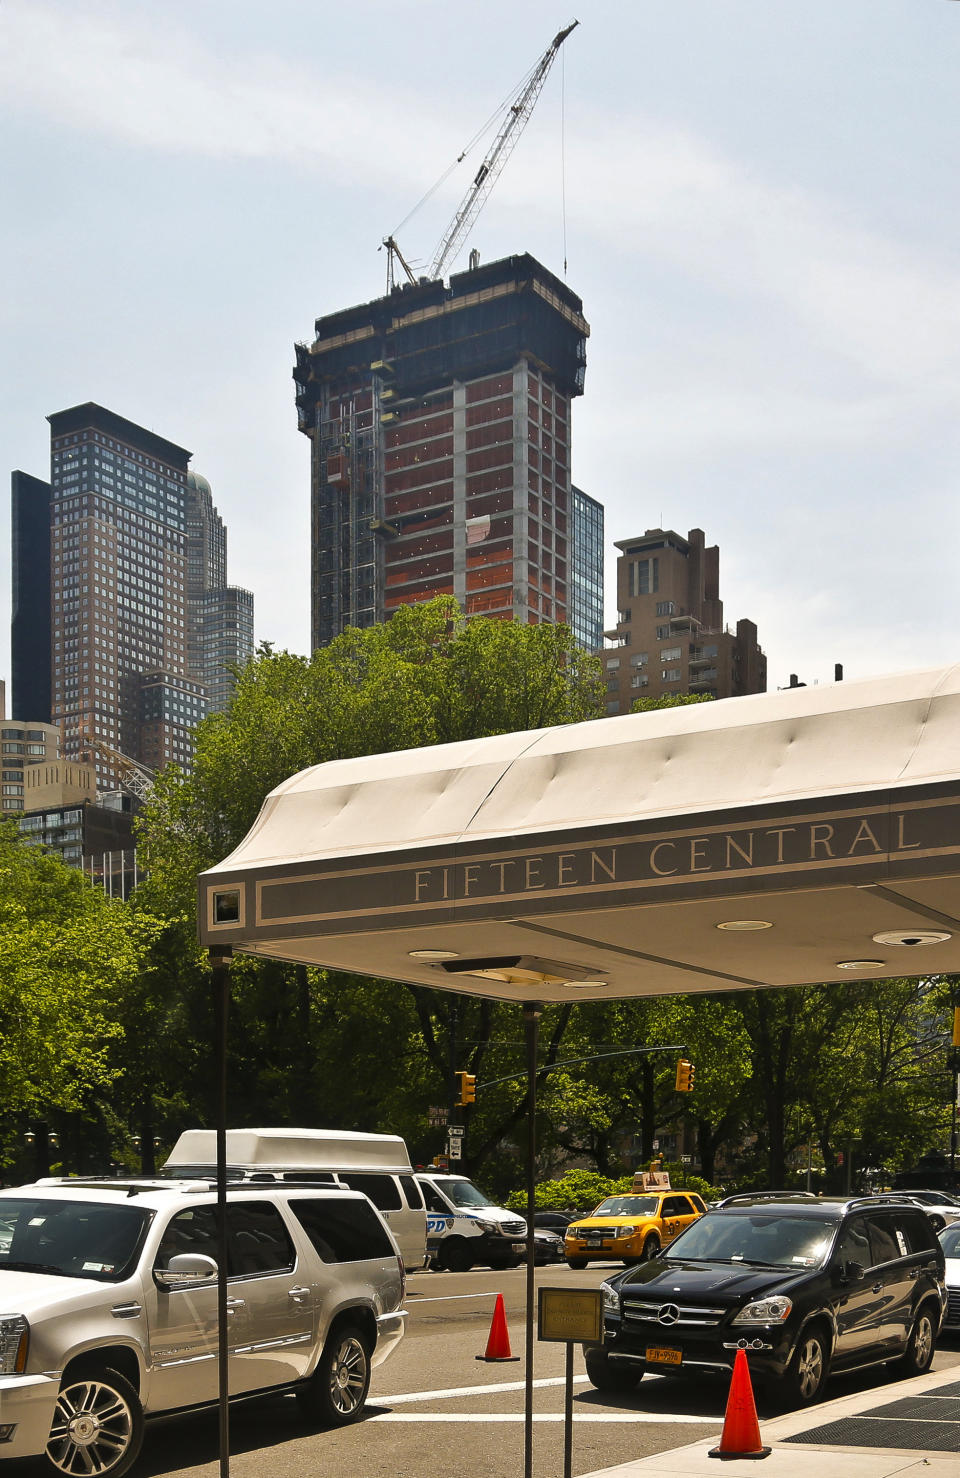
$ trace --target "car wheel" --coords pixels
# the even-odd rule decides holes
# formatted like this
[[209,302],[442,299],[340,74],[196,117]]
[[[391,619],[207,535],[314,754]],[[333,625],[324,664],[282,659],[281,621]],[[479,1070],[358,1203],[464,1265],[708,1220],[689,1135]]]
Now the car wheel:
[[934,1357],[936,1342],[936,1325],[931,1306],[927,1303],[920,1308],[910,1332],[905,1352],[895,1363],[898,1375],[906,1378],[922,1374],[929,1370]]
[[641,1261],[649,1261],[658,1256],[661,1249],[661,1244],[659,1236],[655,1233],[651,1233],[645,1238],[642,1249]]
[[370,1356],[365,1335],[353,1325],[341,1324],[330,1333],[313,1376],[297,1393],[297,1401],[302,1413],[313,1423],[328,1428],[345,1426],[357,1421],[363,1412],[371,1375]]
[[143,1442],[144,1422],[142,1406],[134,1387],[116,1371],[105,1369],[65,1377],[60,1389],[45,1453],[47,1472],[62,1475],[95,1474],[117,1478],[131,1467],[139,1454]]
[[439,1258],[440,1265],[445,1271],[462,1272],[472,1269],[474,1260],[470,1247],[466,1240],[460,1237],[450,1238],[442,1247]]
[[783,1404],[791,1408],[804,1407],[815,1403],[821,1395],[828,1375],[829,1361],[828,1345],[821,1329],[814,1327],[803,1332],[777,1393]]
[[566,1260],[568,1267],[574,1270],[582,1270],[586,1268],[589,1260],[581,1258],[572,1258],[568,1257]]
[[612,1362],[606,1352],[602,1350],[587,1349],[585,1353],[585,1365],[588,1378],[595,1388],[605,1391],[623,1391],[635,1389],[644,1375],[642,1369],[634,1369],[630,1365]]

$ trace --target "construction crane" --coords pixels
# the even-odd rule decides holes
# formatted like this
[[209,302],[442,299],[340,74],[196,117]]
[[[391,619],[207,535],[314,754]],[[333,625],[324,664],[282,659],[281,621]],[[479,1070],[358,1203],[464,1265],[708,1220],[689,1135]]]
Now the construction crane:
[[116,773],[120,785],[143,802],[147,800],[153,788],[156,772],[118,750],[102,739],[88,732],[84,737],[88,753],[94,751],[110,761]]
[[[437,248],[427,275],[430,281],[442,278],[445,270],[455,259],[517,143],[532,113],[560,47],[579,22],[574,19],[570,25],[557,33],[547,49],[524,81],[517,95],[506,107],[504,121]],[[394,284],[394,259],[399,262],[411,284],[416,285],[417,280],[402,254],[394,236],[390,234],[381,244],[387,248],[387,287],[389,292]]]

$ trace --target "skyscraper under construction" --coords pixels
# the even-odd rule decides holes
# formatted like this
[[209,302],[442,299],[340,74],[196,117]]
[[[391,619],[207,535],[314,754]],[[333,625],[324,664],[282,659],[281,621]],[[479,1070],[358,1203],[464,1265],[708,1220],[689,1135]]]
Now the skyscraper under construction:
[[583,392],[588,330],[580,299],[529,254],[471,267],[445,281],[426,279],[394,288],[385,297],[317,319],[313,344],[296,345],[297,424],[312,442],[311,646],[324,646],[348,626],[366,627],[388,618],[398,607],[448,592],[469,613],[536,621],[567,621],[572,608],[572,518],[592,501],[581,493],[574,510],[571,489],[571,402]]

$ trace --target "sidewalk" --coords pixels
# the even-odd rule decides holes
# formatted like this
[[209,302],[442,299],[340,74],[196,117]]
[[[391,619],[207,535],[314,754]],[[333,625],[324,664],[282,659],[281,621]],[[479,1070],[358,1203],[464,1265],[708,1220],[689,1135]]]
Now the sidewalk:
[[[718,1437],[602,1470],[583,1478],[716,1478],[732,1474],[776,1475],[780,1478],[901,1478],[955,1478],[960,1470],[960,1398],[949,1397],[957,1412],[955,1422],[943,1421],[944,1428],[954,1424],[957,1440],[952,1452],[907,1447],[847,1446],[832,1441],[802,1442],[803,1434],[889,1407],[903,1408],[904,1402],[936,1395],[944,1387],[960,1388],[960,1370],[952,1368],[917,1378],[894,1394],[889,1387],[882,1386],[761,1423],[761,1442],[773,1450],[766,1459],[712,1459],[708,1452],[717,1445]],[[913,1424],[898,1411],[890,1420],[891,1431],[909,1429]]]

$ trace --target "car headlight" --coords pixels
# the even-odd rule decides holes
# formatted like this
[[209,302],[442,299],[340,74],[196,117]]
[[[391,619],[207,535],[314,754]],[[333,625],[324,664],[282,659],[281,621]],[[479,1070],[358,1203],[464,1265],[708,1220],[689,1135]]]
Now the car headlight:
[[619,1317],[620,1310],[619,1293],[609,1282],[603,1281],[600,1286],[603,1300],[604,1313]]
[[784,1296],[772,1296],[772,1297],[756,1300],[746,1305],[731,1322],[735,1325],[766,1325],[783,1323],[792,1311],[792,1300]]
[[638,1230],[637,1226],[627,1225],[617,1229],[616,1235],[620,1238],[626,1238],[634,1236]]
[[21,1315],[0,1316],[0,1374],[6,1375],[23,1372],[26,1368],[29,1339],[29,1326],[25,1317]]
[[499,1231],[500,1229],[497,1223],[476,1218],[475,1225],[485,1232]]
[[582,1229],[578,1226],[575,1225],[567,1227],[564,1237],[573,1239],[578,1238],[582,1235]]

